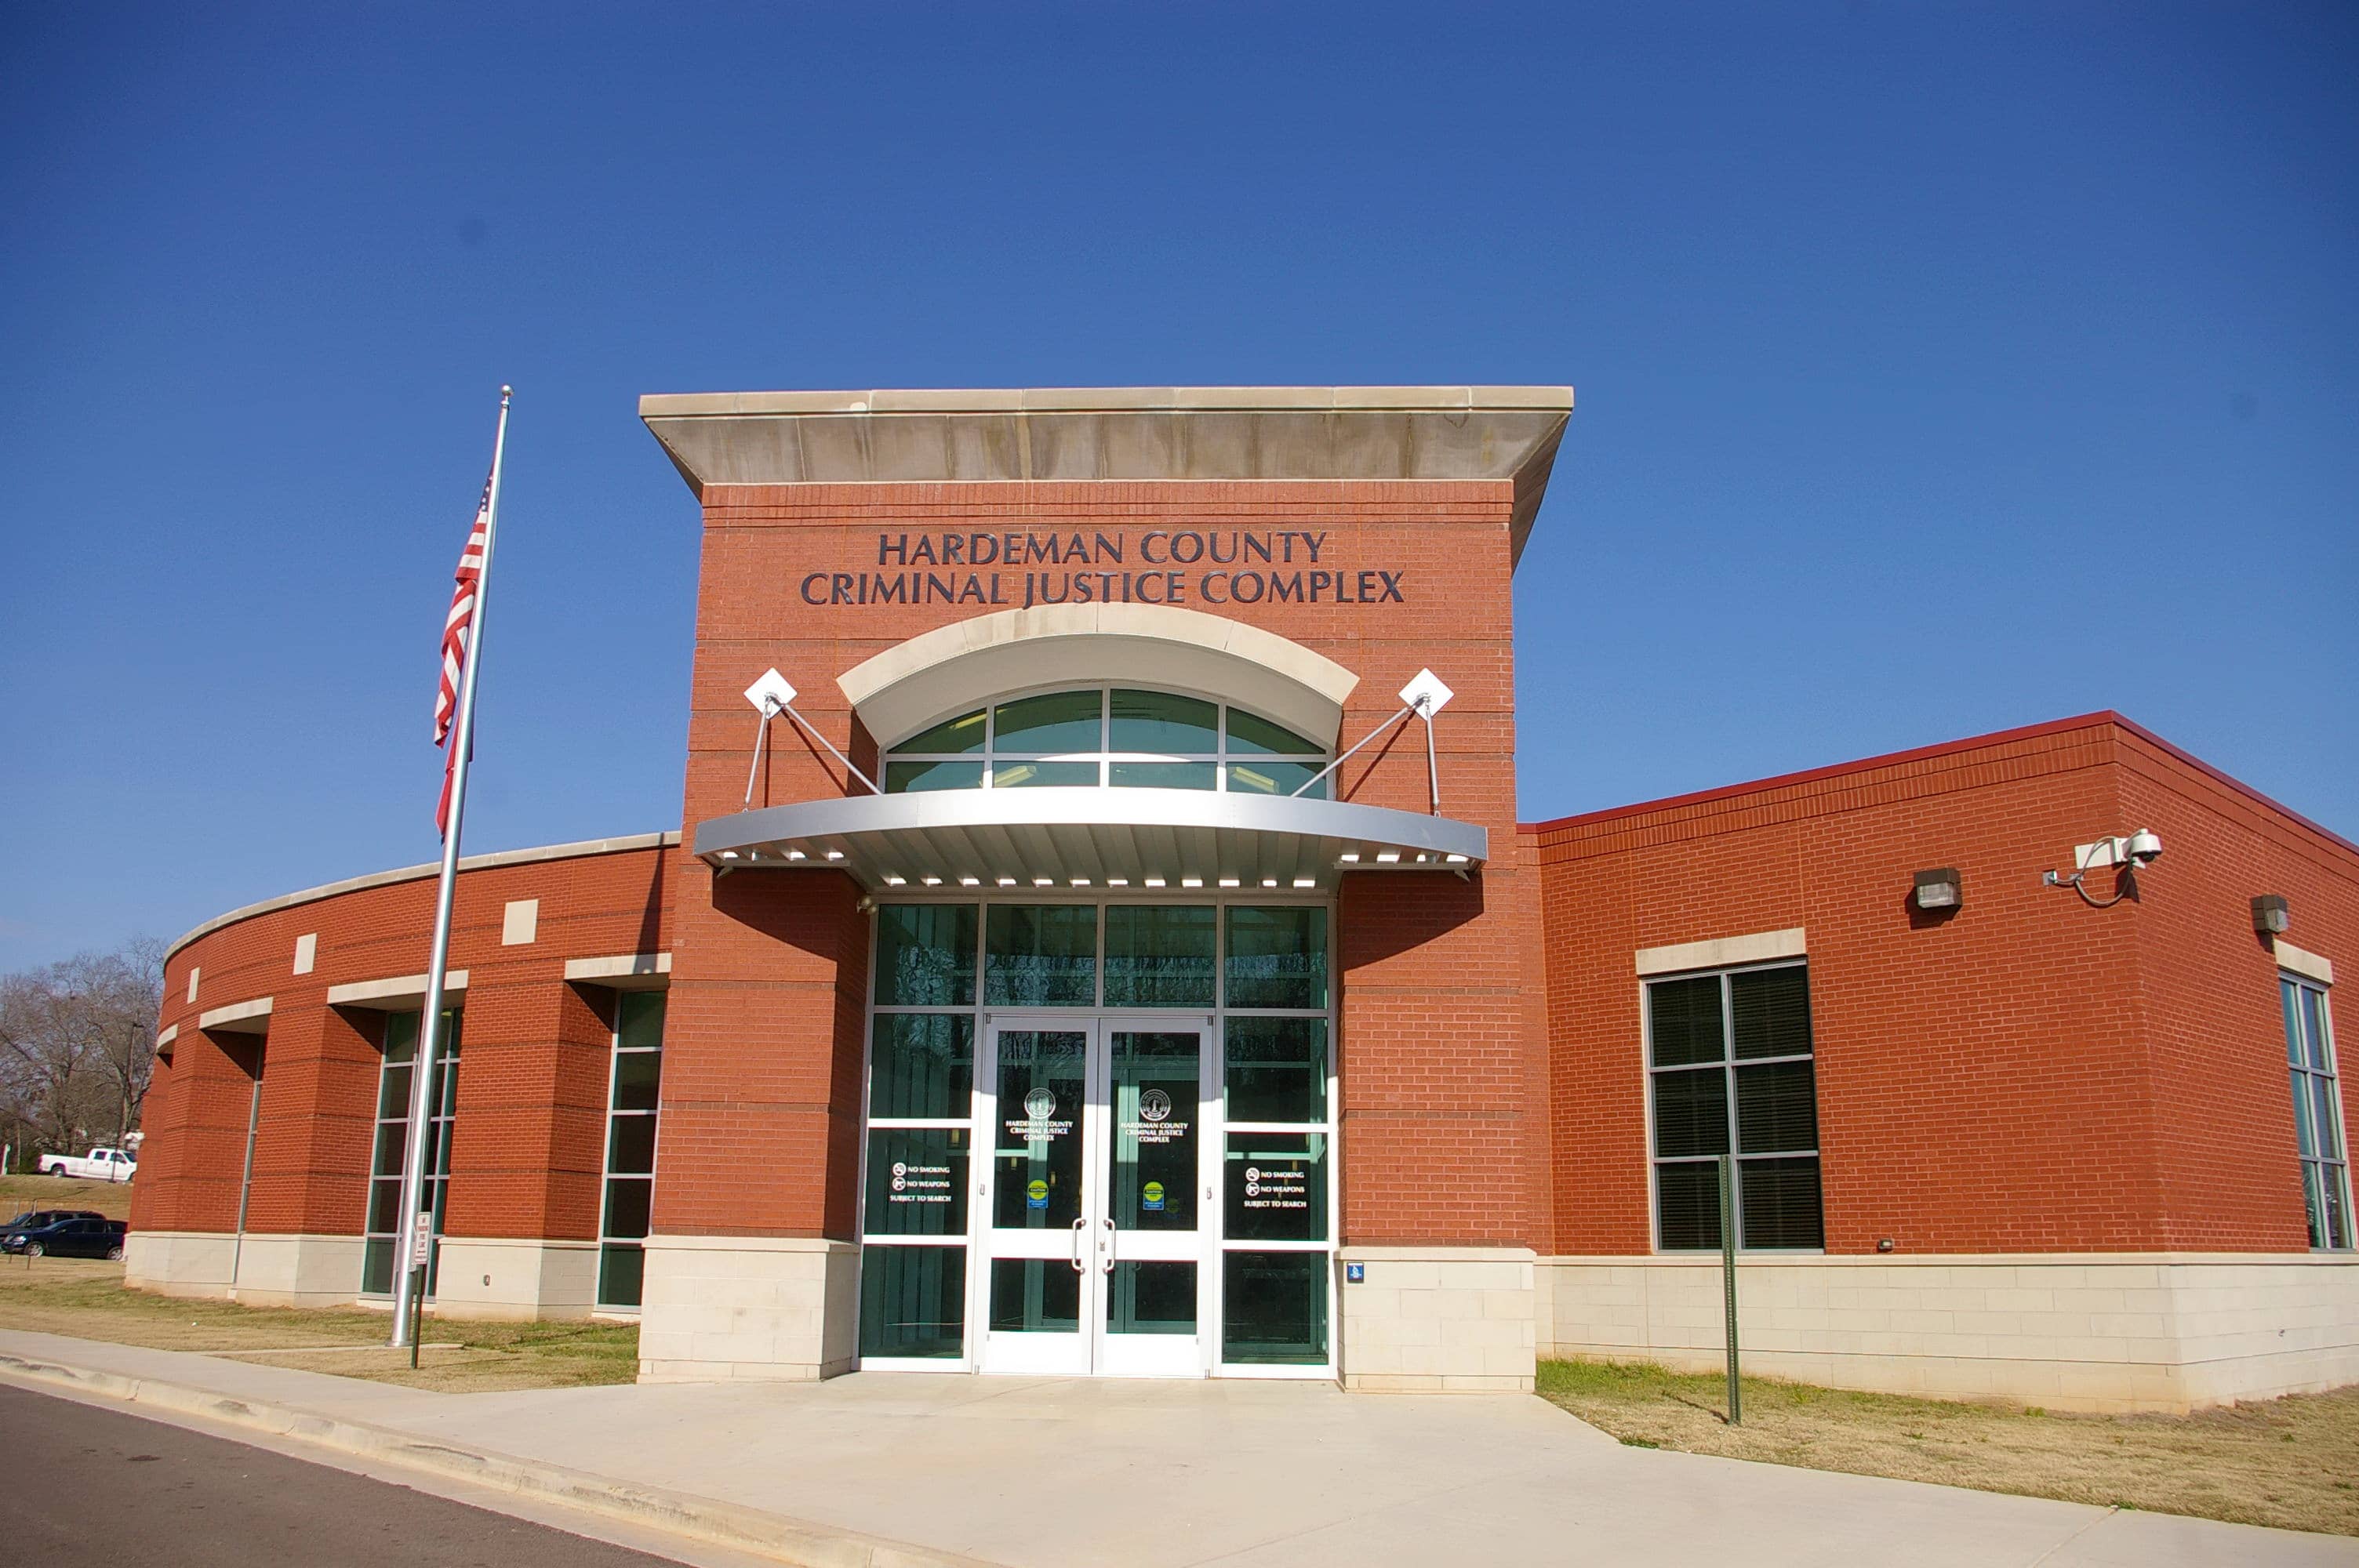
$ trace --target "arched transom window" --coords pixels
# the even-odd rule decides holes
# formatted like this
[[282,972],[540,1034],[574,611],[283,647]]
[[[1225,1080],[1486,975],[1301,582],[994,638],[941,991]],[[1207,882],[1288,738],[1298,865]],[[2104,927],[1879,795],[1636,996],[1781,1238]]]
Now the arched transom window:
[[[884,786],[887,794],[935,790],[1043,786],[1148,787],[1290,795],[1318,774],[1328,760],[1319,745],[1257,715],[1202,697],[1151,690],[1094,687],[1014,697],[935,725],[886,752]],[[1321,780],[1304,795],[1323,799],[1329,781]]]

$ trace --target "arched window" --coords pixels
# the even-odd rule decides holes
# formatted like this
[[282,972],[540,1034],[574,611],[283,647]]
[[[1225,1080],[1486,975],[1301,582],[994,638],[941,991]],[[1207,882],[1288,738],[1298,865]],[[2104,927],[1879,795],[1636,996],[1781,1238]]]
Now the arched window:
[[[932,726],[886,752],[883,784],[886,793],[1038,786],[1148,787],[1289,795],[1318,774],[1328,760],[1317,743],[1257,715],[1203,697],[1147,689],[1093,687],[1013,697]],[[1328,781],[1321,780],[1305,796],[1325,798]]]

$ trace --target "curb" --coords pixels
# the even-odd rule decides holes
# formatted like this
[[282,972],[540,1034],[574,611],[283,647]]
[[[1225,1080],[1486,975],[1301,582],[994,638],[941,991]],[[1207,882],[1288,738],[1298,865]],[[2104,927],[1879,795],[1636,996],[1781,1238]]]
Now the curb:
[[181,1385],[0,1352],[0,1382],[38,1389],[55,1389],[190,1415],[654,1528],[710,1543],[764,1553],[800,1568],[1004,1568],[996,1564],[668,1489],[622,1482],[572,1469],[270,1403],[245,1400]]

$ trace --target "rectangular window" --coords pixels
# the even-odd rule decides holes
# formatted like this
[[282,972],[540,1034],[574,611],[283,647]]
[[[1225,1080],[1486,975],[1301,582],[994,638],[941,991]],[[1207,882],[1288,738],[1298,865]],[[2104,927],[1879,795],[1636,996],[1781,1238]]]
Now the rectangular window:
[[621,992],[616,1000],[604,1188],[603,1195],[597,1305],[610,1309],[636,1309],[642,1303],[645,1239],[649,1231],[666,999],[662,991]]
[[2343,1249],[2354,1247],[2347,1154],[2326,990],[2292,974],[2279,976],[2298,1152],[2311,1248],[2321,1249]]
[[1097,905],[1021,905],[995,903],[987,915],[984,978],[985,1003],[990,1006],[1091,1006],[1096,1003]]
[[1721,1244],[1720,1156],[1735,1154],[1734,1195],[1739,1246],[1750,1249],[1812,1250],[1824,1247],[1813,1054],[1806,964],[1782,965],[1651,981],[1646,988],[1646,1024],[1656,1191],[1658,1248],[1666,1251],[1717,1249]]
[[[400,1190],[415,1064],[419,1044],[421,1011],[386,1014],[364,1257],[363,1294],[391,1294],[397,1267],[401,1265]],[[445,1223],[462,1032],[459,1010],[444,1012],[445,1039],[440,1051],[429,1104],[423,1206],[432,1212],[434,1234],[440,1238]],[[439,1263],[439,1243],[429,1257],[425,1294],[432,1297]]]

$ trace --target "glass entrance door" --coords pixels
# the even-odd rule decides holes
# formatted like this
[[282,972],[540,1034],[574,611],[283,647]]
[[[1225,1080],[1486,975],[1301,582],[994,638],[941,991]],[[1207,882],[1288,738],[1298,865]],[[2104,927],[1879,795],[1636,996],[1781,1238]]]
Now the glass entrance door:
[[994,1141],[984,1216],[977,1226],[985,1265],[977,1282],[984,1371],[1071,1375],[1203,1376],[1211,1369],[1211,1283],[1205,1239],[1214,1179],[1203,1113],[1209,1100],[1207,1025],[1201,1019],[1162,1020],[1135,1016],[1095,1020],[995,1018],[987,1031],[986,1112]]

